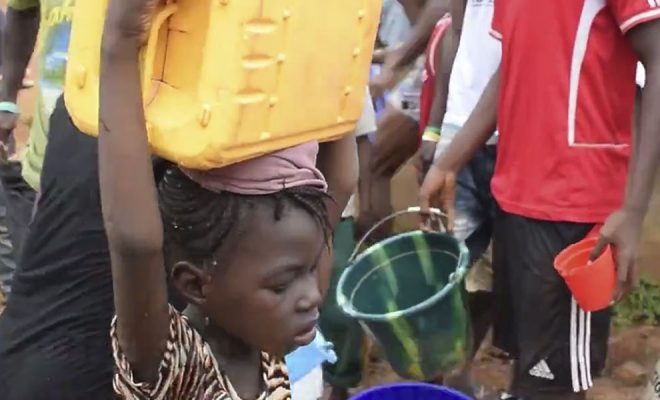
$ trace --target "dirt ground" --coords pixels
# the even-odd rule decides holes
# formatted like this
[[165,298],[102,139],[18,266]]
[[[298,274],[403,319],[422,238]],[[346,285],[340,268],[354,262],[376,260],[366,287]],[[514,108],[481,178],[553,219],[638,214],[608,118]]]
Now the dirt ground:
[[[639,400],[655,363],[660,357],[660,327],[640,326],[613,333],[610,343],[610,355],[604,376],[596,380],[595,386],[589,394],[589,400]],[[659,178],[645,228],[640,265],[644,276],[660,281],[660,208],[660,180]],[[480,353],[474,369],[479,398],[488,399],[498,391],[505,390],[509,379],[510,367],[508,362],[492,355],[487,347]],[[402,209],[415,203],[416,186],[414,172],[410,168],[402,170],[394,181],[392,194],[395,209]],[[379,384],[397,381],[397,377],[385,362],[377,362],[368,366],[367,375],[363,383],[365,388]],[[402,220],[396,228],[405,229],[414,226],[414,220]],[[635,373],[626,371],[632,362]],[[625,375],[623,381],[613,376]],[[621,367],[627,363],[628,367]]]
[[[646,327],[631,328],[613,335],[610,348],[610,360],[604,377],[597,380],[595,387],[589,396],[589,400],[636,400],[640,398],[646,377],[639,374],[624,380],[613,377],[613,373],[619,367],[627,362],[633,362],[649,373],[655,360],[660,356],[660,327]],[[511,366],[505,361],[492,355],[490,350],[486,349],[480,353],[475,368],[475,374],[479,389],[480,399],[506,387]],[[660,194],[655,195],[643,240],[644,244],[641,264],[645,275],[660,279],[660,268],[656,265],[660,257]],[[393,185],[393,196],[395,209],[400,209],[415,204],[415,195],[417,191],[414,174],[411,168],[405,168],[396,178]],[[379,384],[399,380],[384,362],[374,362],[367,366],[367,371],[362,387],[369,387]],[[16,134],[19,147],[23,145],[28,136],[28,128],[31,122],[30,112],[26,112],[22,117]],[[34,99],[34,90],[22,91],[19,102],[22,110],[29,111]],[[411,221],[399,221],[398,229],[405,229],[411,226]]]
[[[639,400],[645,388],[648,376],[660,354],[660,327],[639,326],[619,332],[615,332],[610,340],[610,347],[608,363],[603,377],[596,379],[595,386],[589,393],[588,400]],[[499,357],[498,353],[486,345],[478,356],[474,368],[474,377],[477,400],[484,399],[490,400],[502,390],[506,390],[511,370],[511,366],[509,362]],[[362,388],[366,388],[381,384],[400,381],[385,362],[377,361],[368,365]],[[621,365],[633,363],[641,367],[640,373],[627,375],[622,372]]]

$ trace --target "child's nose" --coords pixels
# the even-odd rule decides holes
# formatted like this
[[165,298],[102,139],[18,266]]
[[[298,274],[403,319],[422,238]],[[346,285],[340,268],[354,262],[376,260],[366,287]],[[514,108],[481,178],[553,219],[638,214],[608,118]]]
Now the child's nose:
[[311,274],[305,277],[304,292],[298,302],[297,307],[299,311],[304,312],[319,308],[323,299],[316,276]]

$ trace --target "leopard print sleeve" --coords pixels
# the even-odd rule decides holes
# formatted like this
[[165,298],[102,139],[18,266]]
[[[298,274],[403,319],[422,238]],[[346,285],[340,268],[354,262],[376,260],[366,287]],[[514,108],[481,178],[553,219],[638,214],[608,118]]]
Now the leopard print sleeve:
[[169,336],[164,354],[160,366],[157,380],[153,383],[137,382],[135,378],[129,362],[119,346],[116,328],[116,317],[112,322],[111,335],[115,368],[113,387],[119,399],[128,400],[194,400],[232,400],[225,386],[225,381],[220,374],[214,357],[209,347],[202,337],[189,323],[186,317],[170,306],[170,319]]

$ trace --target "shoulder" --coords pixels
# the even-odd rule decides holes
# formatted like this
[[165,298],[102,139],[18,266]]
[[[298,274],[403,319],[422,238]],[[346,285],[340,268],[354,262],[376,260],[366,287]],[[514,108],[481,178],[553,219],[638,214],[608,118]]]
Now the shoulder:
[[148,398],[178,399],[180,395],[185,394],[184,398],[198,398],[199,393],[212,393],[215,398],[221,399],[227,395],[225,382],[219,372],[217,364],[210,348],[201,336],[190,324],[187,318],[170,306],[170,330],[166,348],[160,367],[157,381],[153,383],[140,382],[135,378],[128,360],[120,348],[116,333],[117,318],[112,321],[111,331],[112,345],[116,371],[114,379],[114,389],[122,399],[143,398],[130,396],[137,393]]

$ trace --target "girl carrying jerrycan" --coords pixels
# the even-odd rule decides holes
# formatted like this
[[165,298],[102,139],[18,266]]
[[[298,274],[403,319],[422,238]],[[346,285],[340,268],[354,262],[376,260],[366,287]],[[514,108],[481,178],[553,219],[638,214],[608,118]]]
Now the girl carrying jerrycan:
[[[290,399],[289,378],[281,357],[298,347],[309,344],[316,336],[324,273],[330,259],[329,245],[333,226],[349,196],[332,200],[326,190],[335,175],[329,172],[327,184],[316,165],[317,142],[305,143],[225,168],[204,171],[171,165],[160,182],[155,182],[149,163],[150,156],[139,71],[140,15],[148,14],[148,3],[142,0],[114,0],[109,4],[103,37],[100,76],[99,146],[101,198],[112,263],[116,316],[111,331],[116,369],[114,388],[120,398],[208,399]],[[354,162],[354,137],[348,136],[336,143],[352,143],[333,152],[328,162],[344,169]],[[177,289],[189,305],[182,314],[167,304],[166,266]]]

